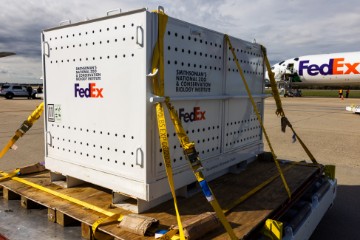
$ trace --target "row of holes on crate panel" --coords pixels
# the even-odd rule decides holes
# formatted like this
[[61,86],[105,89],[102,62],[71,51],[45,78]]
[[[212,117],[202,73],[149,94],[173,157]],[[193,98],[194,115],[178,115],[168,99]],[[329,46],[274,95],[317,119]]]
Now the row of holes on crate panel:
[[[181,50],[177,47],[173,47],[173,49],[176,53],[179,52],[184,53],[188,53],[188,55],[200,56],[200,57],[205,56],[203,57],[208,58],[212,59],[212,58],[220,60],[223,58],[220,56],[215,55],[201,52],[202,51],[197,52],[199,51],[193,51],[189,49],[187,50],[183,48]],[[170,51],[172,49],[171,46],[168,46],[168,51]]]
[[240,129],[236,131],[233,131],[226,133],[227,138],[228,136],[237,135],[238,135],[242,133],[246,133],[251,131],[260,129],[261,128],[258,124],[258,126],[255,126],[243,129],[240,130]]
[[[181,48],[181,51],[178,47],[174,47],[168,46],[168,51],[171,51],[172,48],[175,52],[188,53],[189,55],[193,54],[194,56],[198,56],[202,57],[203,55],[206,59],[207,57],[216,59],[220,60],[223,58],[220,56],[214,55],[206,53],[195,51],[190,50],[186,50],[183,48]],[[239,62],[241,63],[258,66],[262,66],[262,64],[254,61],[249,61],[244,59],[240,59]],[[230,57],[229,58],[229,62],[231,61],[235,62],[235,59]]]
[[[107,32],[111,30],[125,29],[128,27],[125,25],[126,24],[122,25],[122,29],[121,26],[113,26],[112,28],[108,27],[103,29],[101,28],[97,30],[94,29],[89,31],[73,33],[71,34],[63,35],[52,37],[49,38],[49,41],[53,41],[53,40],[69,38],[73,37],[78,37],[85,36],[92,33],[93,34],[97,33],[101,33],[107,31]],[[134,27],[134,23],[131,23],[130,27]]]
[[[200,128],[189,130],[185,130],[186,134],[193,133],[197,133],[209,131],[217,129],[220,129],[220,126],[218,125],[216,126],[211,126]],[[176,137],[176,133],[171,133],[173,134],[167,134],[168,139],[171,136]]]
[[[214,141],[219,140],[219,136],[212,136],[214,137],[210,137],[196,140],[194,142],[198,144]],[[172,147],[174,150],[178,148],[182,149],[182,146],[180,145],[173,145]],[[161,154],[162,150],[162,149],[160,149],[159,151]],[[201,152],[205,153],[204,151]]]
[[[116,148],[110,148],[109,146],[107,147],[102,145],[98,145],[87,142],[83,142],[83,141],[67,139],[63,138],[55,137],[53,135],[52,139],[55,141],[56,140],[61,143],[61,142],[66,143],[74,144],[78,144],[82,147],[86,147],[97,148],[101,150],[113,151],[116,153],[120,153],[125,154],[127,153],[126,150],[122,150],[122,151],[115,147]],[[131,155],[134,155],[134,152],[130,152]]]
[[[109,59],[113,58],[117,59],[123,57],[121,58],[125,58],[128,56],[125,54],[116,55],[112,56],[109,55],[104,57],[101,56],[97,58],[98,57],[90,57],[75,59],[76,58],[72,59],[53,60],[50,61],[51,65],[53,63],[60,63],[73,62],[80,61],[80,62],[84,60],[85,61],[93,60],[100,59],[100,60],[105,59]],[[133,57],[135,56],[133,52],[130,56]]]
[[[262,55],[256,52],[253,52],[237,48],[233,48],[236,53],[240,53],[240,54],[242,53],[247,54],[251,56],[261,57]],[[228,55],[232,55],[232,52],[230,51],[231,49],[232,48],[228,47]]]
[[[190,63],[183,63],[185,62],[178,63],[178,61],[177,60],[173,61],[174,66],[175,65],[180,64],[178,65],[190,67],[193,66],[194,68],[199,67],[201,70],[203,66],[205,70],[206,69],[209,68],[211,71],[212,69],[221,71],[221,67],[216,67],[209,66],[209,67],[206,65],[204,66],[200,64],[198,66],[195,62],[194,64]],[[261,75],[259,76],[263,75],[263,73],[262,68],[261,71],[257,72],[255,71],[243,70],[244,74],[246,74]],[[239,72],[237,68],[232,68],[234,69],[228,68],[228,72]],[[169,59],[167,62],[168,65],[171,65],[171,61]]]
[[[176,38],[178,37],[182,39],[183,40],[193,41],[196,43],[198,43],[208,45],[210,46],[222,48],[222,45],[218,43],[209,41],[194,37],[181,35],[176,32],[173,32],[173,33],[170,31],[167,32],[168,36],[173,36]],[[248,54],[248,55],[260,57],[261,55],[258,53],[253,52],[248,50],[246,50],[239,48],[234,48],[235,52],[239,53]],[[230,46],[229,49],[230,51]]]
[[[178,65],[178,64],[182,66],[193,67],[195,68],[198,67],[201,69],[204,67],[205,68],[203,69],[208,69],[208,67],[211,71],[212,69],[221,71],[221,67],[202,65],[203,64],[189,63],[179,62],[176,60],[175,60],[172,62],[171,60],[167,60],[167,64],[169,65],[174,64],[174,65]],[[247,70],[243,70],[244,74],[248,74],[259,75],[261,76],[263,74],[262,67],[259,72]],[[238,72],[238,69],[236,68],[228,68],[228,71],[231,72]]]
[[246,137],[241,138],[237,138],[232,141],[226,143],[225,145],[226,147],[234,145],[241,143],[245,143],[253,140],[259,140],[260,138],[260,134],[255,134],[257,135],[254,135]]
[[[203,67],[203,65],[194,63],[193,64],[191,63],[187,63],[181,62],[181,63],[176,60],[172,62],[174,63],[172,64],[176,65],[178,64],[182,66],[192,67],[193,66],[195,68],[199,67],[201,69],[204,67],[204,69],[208,69],[209,68],[211,70],[217,70],[221,71],[221,67],[211,66],[204,65]],[[171,65],[171,61],[169,59],[167,62],[168,65]]]
[[205,40],[204,40],[200,38],[199,39],[195,37],[181,35],[176,32],[174,32],[168,31],[167,34],[169,36],[173,36],[182,40],[193,41],[196,43],[198,43],[215,47],[219,47],[221,49],[222,45],[218,43]]
[[[203,155],[207,153],[215,152],[215,151],[219,150],[219,146],[213,146],[215,147],[206,148],[208,149],[199,151],[200,157],[201,159],[201,154]],[[183,153],[180,154],[182,155],[177,158],[173,158],[172,162],[173,161],[175,164],[177,161],[177,160],[181,161],[185,159],[185,156],[184,158]],[[163,162],[159,162],[159,165],[160,167],[163,166]],[[160,151],[161,152],[162,152],[161,148]]]
[[[109,163],[121,164],[121,161],[115,159],[111,159],[106,157],[93,155],[92,154],[81,151],[79,151],[71,149],[66,149],[66,148],[53,145],[52,148],[61,151],[68,153],[79,154],[79,156],[81,156],[89,158],[89,160],[92,159],[97,159],[101,161],[103,161],[103,160]],[[126,166],[126,161],[122,161],[122,165],[125,166]],[[129,164],[129,166],[134,167],[134,164]],[[133,156],[133,151],[132,154]]]
[[[257,131],[261,129],[260,125],[255,125],[257,126],[251,126],[247,128],[242,129],[238,129],[231,131],[229,131],[226,133],[226,137],[237,136],[238,136],[234,141],[226,143],[226,146],[232,145],[238,143],[245,142],[249,140],[255,139],[261,136],[258,134],[251,136],[243,136],[242,138],[238,138],[243,135],[242,134],[246,135],[254,131],[254,130]],[[244,124],[253,124],[258,120],[255,118],[251,118],[249,119],[235,121],[233,121],[226,123],[226,126],[231,127],[229,128],[234,128],[234,126]]]
[[[204,66],[204,69],[217,70],[221,71],[221,67],[202,65],[202,64],[178,62],[178,60],[174,60],[173,62],[169,60],[167,62],[168,65],[172,65],[170,64],[185,66],[189,67],[193,66],[194,68],[199,67],[201,70]],[[192,54],[195,56],[200,55],[198,56],[203,56],[206,58],[208,57],[212,59],[212,58],[221,60],[222,57],[206,53],[198,52],[197,51],[185,50],[183,47],[179,52],[186,53],[186,51],[189,55]],[[176,47],[173,48],[175,52],[178,52],[178,48]],[[168,50],[170,51],[171,50],[171,46],[168,46]]]
[[[234,145],[237,143],[248,142],[249,140],[258,139],[260,138],[260,134],[250,136],[241,138],[242,139],[235,139],[235,140],[228,143],[226,143],[226,147]],[[198,153],[200,154],[204,154],[213,152],[219,150],[219,146],[214,147],[204,150],[202,150]],[[174,164],[177,160],[183,160],[184,158],[183,156],[179,156],[179,158],[174,158],[173,160]],[[206,141],[206,139],[202,139],[202,141],[200,140],[195,141],[199,144],[202,142],[205,143]],[[258,129],[261,127],[257,126],[253,128],[249,128],[252,130],[253,129]],[[212,136],[212,140],[219,139],[219,136],[215,137],[217,138],[213,137]],[[163,164],[161,161],[159,164],[160,167],[164,165]],[[175,149],[178,147],[175,145],[172,147]],[[207,138],[208,143],[210,140],[211,142],[210,138]],[[181,144],[178,148],[182,148]],[[162,151],[162,149],[160,149],[160,154]]]
[[[206,59],[207,57],[221,60],[223,58],[220,56],[213,55],[211,54],[194,51],[188,50],[186,52],[186,50],[182,48],[181,51],[183,53],[187,52],[189,55],[192,54],[195,56],[204,56]],[[251,61],[240,59],[239,62],[242,63],[255,66],[259,66],[263,67],[263,65],[264,64]],[[174,49],[176,53],[178,50],[178,48],[176,47]],[[178,64],[177,60],[176,62],[175,60],[173,64]],[[168,64],[171,64],[171,62],[172,61],[168,60]],[[170,48],[172,47],[168,46],[168,50],[172,49]],[[229,58],[229,61],[231,61],[231,58]],[[235,60],[233,59],[232,59],[233,61]],[[230,72],[230,67],[229,70]],[[183,66],[183,63],[182,64]]]
[[[239,63],[242,68],[242,69],[245,74],[249,74],[262,75],[263,73],[263,65],[262,63],[258,63],[246,60],[239,60]],[[228,67],[228,72],[238,72],[238,70],[235,64],[234,63],[233,67]],[[257,69],[259,70],[257,71],[253,71]],[[246,64],[245,66],[241,64]]]
[[[53,47],[49,49],[51,50],[60,50],[74,48],[80,48],[84,46],[94,46],[98,44],[102,45],[103,41],[99,41],[98,43],[94,41],[93,42],[82,44],[81,43],[74,45],[76,44],[63,46],[57,47]],[[114,40],[115,43],[120,42],[116,37]],[[125,42],[126,40],[126,38],[124,36],[122,39],[122,42]],[[110,40],[106,40],[105,42],[109,44],[110,42],[111,44]],[[132,35],[131,40],[134,40],[134,36],[133,37]]]
[[252,118],[250,119],[241,120],[228,122],[227,121],[226,125],[229,126],[240,124],[254,122],[252,121],[257,121],[257,118]]
[[[263,75],[263,71],[258,72],[254,71],[243,70],[244,75],[245,74],[249,74],[262,76]],[[228,71],[229,72],[234,72],[238,73],[239,72],[237,68],[232,68],[234,69],[229,68]]]
[[52,127],[56,128],[60,128],[72,131],[76,131],[89,133],[103,135],[118,137],[133,139],[135,139],[136,138],[132,135],[125,136],[127,135],[125,134],[111,133],[108,131],[97,130],[93,130],[88,128],[78,127],[74,127],[62,125],[56,124],[51,124]]
[[[200,128],[190,130],[186,130],[186,134],[195,133],[199,133],[206,132],[214,130],[217,130],[221,127],[218,125],[216,126],[211,126]],[[201,139],[194,140],[195,143],[199,145],[196,145],[199,147],[200,144],[208,142],[212,142],[217,141],[219,140],[219,136],[211,136],[213,137],[209,137]],[[214,147],[216,146],[204,150],[200,150],[199,153],[202,154],[213,152],[220,149],[219,148],[218,146]],[[179,149],[183,149],[182,148],[181,144],[177,145],[173,145],[172,148],[175,150],[179,148]],[[175,138],[176,137],[176,133],[171,133],[173,134],[167,134],[167,136],[168,138],[173,137]],[[183,160],[183,156],[179,156],[179,158],[174,158],[173,160],[174,164],[177,160]],[[159,166],[161,166],[164,164],[161,162],[160,161]],[[162,153],[162,149],[159,149],[159,152]],[[192,139],[191,135],[190,137],[189,135],[190,139]],[[177,140],[178,139],[174,140],[177,141]]]

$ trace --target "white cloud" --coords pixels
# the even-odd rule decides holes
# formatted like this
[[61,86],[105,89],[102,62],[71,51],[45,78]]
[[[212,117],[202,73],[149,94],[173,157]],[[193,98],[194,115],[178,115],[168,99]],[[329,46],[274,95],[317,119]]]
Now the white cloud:
[[13,56],[2,59],[0,63],[1,64],[0,71],[0,82],[8,82],[29,83],[39,83],[41,75],[41,63],[35,58],[22,57],[16,56]]

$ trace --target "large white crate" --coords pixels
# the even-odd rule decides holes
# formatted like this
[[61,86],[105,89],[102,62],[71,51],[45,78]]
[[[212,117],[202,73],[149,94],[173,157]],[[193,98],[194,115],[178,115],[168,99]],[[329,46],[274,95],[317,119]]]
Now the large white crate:
[[[96,184],[140,200],[151,201],[168,194],[169,190],[158,137],[154,103],[163,99],[153,95],[152,82],[147,76],[151,71],[151,60],[158,33],[157,14],[143,9],[45,30],[42,36],[45,97],[46,108],[45,112],[46,146],[45,161],[46,167],[52,171]],[[224,174],[232,166],[252,159],[263,150],[261,130],[229,49],[224,40],[224,34],[207,29],[169,17],[164,38],[164,58],[165,96],[169,96],[179,115],[191,141],[195,142],[204,166],[204,174],[209,178]],[[264,66],[260,45],[230,37],[257,104],[263,115],[263,92]],[[166,113],[170,148],[176,189],[196,181],[184,157],[167,112]]]

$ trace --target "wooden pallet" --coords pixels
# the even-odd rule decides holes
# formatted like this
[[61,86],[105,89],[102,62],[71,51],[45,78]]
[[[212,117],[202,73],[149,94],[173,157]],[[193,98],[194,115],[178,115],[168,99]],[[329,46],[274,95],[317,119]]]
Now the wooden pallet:
[[[3,187],[3,197],[8,200],[15,199],[21,199],[21,205],[25,208],[31,208],[40,206],[48,208],[48,220],[59,224],[63,226],[72,225],[76,222],[81,222],[82,236],[87,239],[91,239],[91,226],[97,220],[106,216],[92,210],[86,209],[76,204],[67,201],[14,180],[0,182]],[[280,178],[277,178],[231,211],[226,217],[233,228],[235,233],[240,239],[245,237],[253,230],[262,224],[270,216],[274,215],[287,201],[288,197]],[[229,173],[211,182],[210,185],[221,206],[227,206],[263,182],[278,174],[274,162],[254,161],[245,170],[237,174]],[[114,207],[111,203],[112,199],[111,191],[87,183],[71,188],[63,188],[50,182],[49,171],[23,176],[24,179],[88,203],[114,213],[129,214],[126,210]],[[178,198],[179,210],[183,221],[205,212],[213,211],[201,191],[188,198]],[[286,180],[292,192],[296,192],[305,185],[309,179],[318,174],[319,168],[312,166],[292,165],[285,173]],[[160,229],[167,229],[172,225],[177,225],[174,208],[172,199],[142,214],[160,220]],[[115,222],[98,227],[100,231],[116,239],[153,239],[153,237],[139,236],[119,228]],[[204,239],[226,239],[227,235],[223,228],[219,227],[205,236]],[[287,164],[283,164],[281,168],[288,168]]]

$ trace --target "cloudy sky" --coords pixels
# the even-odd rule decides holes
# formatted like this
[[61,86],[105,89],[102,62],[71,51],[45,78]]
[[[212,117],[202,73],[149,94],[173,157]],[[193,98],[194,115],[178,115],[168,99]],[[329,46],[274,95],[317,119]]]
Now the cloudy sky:
[[254,39],[267,47],[270,63],[275,63],[285,59],[297,56],[312,54],[353,51],[360,51],[359,43],[360,33],[360,4],[355,0],[336,1],[332,0],[200,0],[144,1],[140,0],[4,0],[0,0],[0,51],[13,51],[18,55],[0,59],[0,82],[22,82],[31,83],[40,82],[41,71],[41,58],[40,35],[42,30],[56,26],[64,19],[69,19],[73,22],[82,21],[86,18],[92,19],[106,15],[107,10],[121,8],[123,12],[139,8],[146,7],[150,10],[156,9],[158,5],[164,6],[166,13],[170,16],[243,39],[250,41]]

